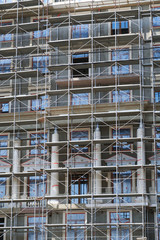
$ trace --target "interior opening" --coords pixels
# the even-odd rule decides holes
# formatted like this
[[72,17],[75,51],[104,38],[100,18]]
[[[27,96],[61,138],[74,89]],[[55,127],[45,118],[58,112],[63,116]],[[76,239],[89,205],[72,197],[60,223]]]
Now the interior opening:
[[[88,53],[80,53],[72,55],[72,62],[75,63],[84,63],[89,61],[89,58]],[[83,68],[83,67],[81,68],[76,70],[74,69],[72,74],[74,78],[75,77],[83,77],[88,76],[89,70],[88,68]]]

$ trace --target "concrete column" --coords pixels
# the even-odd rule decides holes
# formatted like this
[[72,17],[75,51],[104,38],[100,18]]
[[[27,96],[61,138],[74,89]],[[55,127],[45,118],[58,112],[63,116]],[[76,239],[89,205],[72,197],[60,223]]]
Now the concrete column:
[[[15,148],[13,148],[13,173],[21,172],[20,171],[20,150],[19,150]],[[18,178],[13,176],[12,189],[12,195],[13,199],[15,199],[19,198],[20,194],[20,182]],[[14,144],[13,142],[14,146],[15,147],[19,147],[20,145],[20,141],[19,139],[15,139]]]
[[[145,170],[142,168],[141,168],[137,170],[137,192],[142,194],[146,193],[146,177]],[[143,141],[139,141],[141,142],[137,142],[137,165],[138,165],[142,166],[145,165],[145,145]],[[145,134],[144,133],[144,126],[141,124],[138,129],[137,132],[137,137],[140,138],[142,137],[143,138]]]
[[23,194],[24,198],[27,198],[27,177],[24,177],[24,183]]
[[7,178],[6,181],[6,192],[5,197],[8,198],[9,198],[9,194],[10,182],[10,178]]
[[152,192],[155,192],[155,170],[151,170],[151,184]]
[[[132,185],[131,190],[132,193],[136,193],[136,172],[134,169],[132,172],[132,184],[131,187]],[[136,198],[135,196],[133,197],[132,198],[132,202],[134,202]]]
[[[53,173],[51,173],[51,190],[50,192],[51,196],[57,196],[59,193],[59,177],[57,172]],[[59,151],[58,153],[59,148],[58,146],[54,146],[52,147],[51,160],[51,169],[58,168],[59,166]],[[52,142],[58,142],[59,140],[59,135],[57,130],[55,127],[54,133],[52,135]]]
[[[155,170],[151,170],[151,187],[149,189],[150,193],[155,193]],[[156,200],[157,202],[156,197],[155,195],[151,195],[150,197],[150,201],[152,204],[156,204]]]
[[107,175],[108,177],[107,178],[108,186],[107,193],[112,193],[112,185],[111,172],[108,172]]
[[[101,144],[95,144],[94,149],[94,166],[101,166]],[[94,190],[95,188],[95,194],[101,194],[102,190],[102,184],[101,171],[96,171],[95,176],[95,185]],[[98,124],[97,126],[94,133],[94,137],[95,141],[97,139],[101,139],[101,135],[100,130]]]
[[136,171],[132,171],[132,193],[135,193],[136,191]]

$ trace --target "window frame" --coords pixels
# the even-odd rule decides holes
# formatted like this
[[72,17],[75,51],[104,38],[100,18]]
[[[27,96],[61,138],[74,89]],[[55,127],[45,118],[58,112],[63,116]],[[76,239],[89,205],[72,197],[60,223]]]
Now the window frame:
[[[153,18],[156,17],[158,17],[160,20],[160,16],[153,16],[152,20],[152,24],[154,29],[159,28],[160,28],[160,25],[156,26],[154,26],[153,22]],[[155,7],[151,7],[151,9],[153,12],[158,9],[160,10],[160,6],[153,6]]]
[[10,3],[10,2],[11,1],[3,0],[1,4]]
[[[154,25],[154,18],[159,18],[159,22],[160,21],[160,16],[153,16],[152,21],[154,30],[155,29],[159,29],[160,27],[160,25]],[[160,23],[159,23],[159,24],[160,24]]]
[[[12,19],[6,19],[8,20],[3,20],[0,22],[0,26],[3,26],[3,23],[12,23],[7,25],[6,26],[10,25],[9,26],[14,24],[14,20]],[[1,42],[4,43],[11,42],[11,46],[9,48],[13,47],[14,38],[14,34],[12,33],[8,33],[11,34],[11,40],[7,41],[8,40],[0,41],[1,44]],[[8,35],[6,34],[1,34],[4,35]],[[4,48],[5,50],[5,47]]]
[[[157,169],[156,176],[156,181],[157,185],[156,183],[157,191],[158,195],[160,192],[160,191],[157,190],[160,189],[160,170]],[[159,184],[159,188],[158,186]]]
[[[152,132],[153,138],[158,139],[160,139],[160,138],[156,138],[156,128],[160,128],[160,125],[155,125],[154,127],[153,125]],[[155,146],[153,142],[152,146],[153,144],[153,151],[157,151],[160,152],[160,147],[158,148],[157,149],[157,144],[159,144],[160,146],[160,140],[158,143],[156,140],[156,146]],[[156,149],[154,148],[156,147]]]
[[[48,154],[48,153],[47,149],[38,149],[37,147],[37,149],[28,150],[28,155],[29,157],[38,156],[38,157],[43,156],[47,156]],[[48,132],[46,131],[45,133],[40,131],[41,132],[29,132],[29,136],[30,140],[28,140],[28,145],[31,146],[35,146],[31,144],[32,139],[31,141],[31,135],[34,134],[32,135],[37,134],[45,134],[43,135],[47,134],[46,143],[48,139]],[[32,150],[45,151],[46,151],[46,153],[42,153],[38,154],[39,153],[33,154],[31,154],[31,152]],[[35,145],[37,145],[36,143]]]
[[154,6],[150,8],[154,11],[155,9],[159,9],[160,11],[160,6]]
[[[42,215],[38,216],[36,216],[30,215],[32,216],[27,216],[27,220],[26,218],[27,222],[27,226],[31,226],[33,225],[29,225],[29,223],[28,219],[31,218],[43,218],[44,219],[45,217],[45,222],[42,223],[45,224],[46,224],[47,217],[45,216],[40,216]],[[26,233],[27,236],[26,237],[27,240],[29,240],[29,235],[28,237],[29,233],[29,228]],[[46,231],[44,229],[44,240],[46,236]],[[40,225],[42,225],[41,223]]]
[[[28,180],[28,197],[30,198],[34,198],[38,197],[42,198],[41,197],[43,198],[47,193],[48,188],[47,179],[47,175],[43,174],[45,175],[31,176],[29,176],[27,180]],[[31,182],[31,181],[30,177],[34,177],[36,179],[32,180],[35,181],[35,187],[36,191],[40,186],[42,183],[43,185],[43,179],[40,178],[43,177],[44,177],[44,185],[45,191],[44,195],[40,196],[42,195],[37,194],[37,196],[30,196]],[[38,194],[38,191],[37,192]]]
[[[128,89],[129,91],[129,101],[116,101],[118,102],[115,101],[113,102],[113,92],[115,92],[115,90],[111,91],[110,94],[110,103],[121,103],[131,102],[133,100],[132,95],[132,93],[133,95],[132,90]],[[118,95],[120,91],[123,92],[123,91],[127,91],[126,88],[125,90],[116,90],[118,91]]]
[[[72,188],[71,190],[73,184],[75,183],[78,182],[78,191],[78,195],[83,195],[85,193],[81,193],[81,188],[80,186],[84,184],[81,184],[81,181],[85,183],[84,179],[85,180],[86,178],[87,182],[86,180],[87,186],[87,191],[86,195],[89,191],[89,186],[90,178],[89,174],[74,174],[73,173],[69,175],[69,192],[71,196],[73,196],[77,195],[77,194],[72,194]],[[71,204],[87,204],[87,198],[71,198],[70,201]],[[72,182],[73,180],[75,182],[73,183]],[[73,177],[74,175],[74,179]],[[79,202],[76,202],[77,201]]]
[[1,105],[4,104],[8,104],[8,112],[1,112],[1,111],[0,109],[0,113],[4,114],[5,113],[10,113],[11,111],[11,101],[13,100],[5,101],[5,97],[10,97],[12,92],[12,88],[9,87],[11,86],[7,86],[7,90],[2,88],[1,90],[0,88],[0,98],[4,97],[4,102],[2,102],[0,103],[0,107],[1,109]]
[[[126,145],[130,145],[130,149],[129,150],[125,150],[121,149],[123,150],[117,150],[119,149],[115,150],[113,148],[114,144],[112,144],[112,146],[110,148],[110,153],[121,152],[133,152],[133,144],[131,143]],[[133,126],[127,125],[125,127],[121,127],[121,126],[118,128],[119,130],[124,129],[130,129],[130,138],[133,138]],[[112,126],[114,127],[110,127],[109,131],[109,135],[112,140],[113,138],[113,130],[116,130],[116,126]]]
[[[49,36],[47,37],[40,37],[34,38],[34,32],[39,31],[44,32],[42,31],[47,29],[32,31],[31,34],[31,39],[30,37],[31,41],[30,45],[34,45],[34,41],[39,40],[37,39],[42,39],[46,40],[46,41],[50,39],[50,28],[48,28],[49,32]],[[43,20],[41,21],[46,20],[47,20],[47,17],[40,16],[39,18],[35,17],[31,17],[31,23],[33,23]],[[46,44],[45,42],[44,44]],[[35,21],[36,20],[38,21]]]
[[[7,193],[7,178],[6,177],[0,177],[0,190],[3,183],[4,183],[5,186],[5,192],[3,197],[0,197],[0,198],[4,198],[6,196],[6,193]],[[3,180],[1,181],[2,178]],[[5,180],[4,180],[5,179]],[[0,191],[1,191],[1,190]]]
[[[84,214],[84,226],[87,221],[87,217],[85,212],[74,212],[76,211],[68,213],[65,212],[64,215],[64,222],[63,220],[64,224],[65,224],[69,223],[67,221],[67,215],[70,214],[76,214],[76,215],[80,214]],[[86,233],[86,227],[84,227],[84,240],[86,240],[86,236],[87,238]],[[65,229],[65,234],[64,239],[67,240],[67,236],[68,238],[67,233],[67,229]]]
[[[73,106],[78,106],[89,105],[90,103],[90,93],[86,92],[87,93],[72,93],[70,99],[70,105]],[[77,95],[77,96],[77,98],[79,98],[80,100],[79,99],[80,102],[83,101],[83,99],[81,100],[81,99],[81,97],[79,97],[78,96],[79,95],[82,94],[88,94],[88,103],[81,104],[77,103],[79,104],[73,104],[72,100],[73,102],[73,95]]]
[[[33,85],[31,81],[31,79],[29,79],[28,94],[31,95],[37,95],[37,91],[44,92],[47,90],[49,90],[51,86],[50,85],[49,83],[46,87],[43,83],[42,86],[40,83],[37,87],[33,86]],[[31,110],[31,100],[28,100],[28,104],[26,108],[27,110],[28,111],[34,112],[32,111]],[[51,99],[50,98],[48,94],[49,100]],[[49,107],[50,105],[50,101],[49,102]],[[45,94],[44,95],[45,97]],[[36,100],[36,97],[35,98]]]
[[[82,128],[76,128],[78,129],[73,130],[75,129],[71,130],[70,128],[70,141],[73,141],[71,140],[76,141],[77,141],[77,146],[78,144],[78,140],[73,140],[72,137],[72,132],[84,132],[82,131],[86,132],[87,130],[88,134],[88,140],[90,140],[90,129],[88,128],[84,128],[80,129]],[[84,148],[87,147],[88,149],[88,151],[86,152],[81,151],[81,150],[77,152],[74,153],[73,151],[72,153],[72,147],[70,147],[70,154],[73,155],[82,155],[80,154],[86,155],[90,155],[90,146],[87,145],[87,146],[80,145],[80,148]],[[74,149],[76,150],[76,148],[73,148]],[[74,146],[76,146],[75,144]]]
[[[13,60],[10,56],[10,58],[1,58],[0,60],[0,64],[1,62],[3,60],[10,60],[10,62],[9,71],[0,71],[0,73],[11,73],[12,71]],[[0,65],[0,67],[4,65],[1,64]],[[2,49],[3,49],[3,48],[2,47]],[[7,66],[7,65],[6,64],[6,66]]]
[[[89,38],[90,36],[90,24],[78,24],[76,25],[72,25],[71,28],[71,39],[80,39],[83,38],[81,39],[85,38]],[[73,28],[76,27],[81,27],[79,26],[83,27],[85,25],[89,26],[88,27],[88,36],[87,37],[83,37],[81,36],[83,31],[80,31],[80,37],[73,37]]]
[[[126,34],[130,34],[131,33],[131,29],[130,25],[131,27],[130,20],[124,21],[126,20],[122,21],[115,21],[117,22],[115,23],[120,23],[119,26],[119,31],[121,32],[114,34],[113,35],[113,31],[112,26],[113,22],[116,22],[114,21],[113,20],[110,24],[110,35],[112,35],[113,36],[122,34],[122,35]],[[121,33],[122,29],[121,26],[121,22],[128,22],[128,33]]]
[[[114,210],[110,211],[109,209],[107,216],[107,222],[111,223],[111,213],[118,213]],[[132,222],[132,211],[128,210],[129,211],[125,210],[123,211],[119,211],[118,214],[121,213],[129,213],[130,217],[129,223],[130,222]],[[128,225],[129,231],[129,240],[133,239],[132,238],[132,228],[131,230],[130,225]],[[113,226],[110,226],[107,231],[109,238],[111,240],[111,236],[112,238],[111,233],[111,227]],[[127,225],[126,228],[124,223],[124,228],[128,229],[127,228]],[[116,226],[115,227],[116,229]]]
[[[118,48],[114,49],[116,48],[109,48],[109,58],[111,61],[115,61],[115,62],[120,60],[124,60],[123,59],[113,60],[113,58],[112,53],[116,51],[119,51],[128,50],[129,56],[129,58],[125,60],[128,61],[126,60],[131,60],[132,58],[132,48],[130,44],[129,46],[128,46],[124,48],[124,46],[118,46]],[[125,67],[128,66],[128,72],[126,73],[117,73],[117,75],[124,75],[131,74],[132,72],[132,65],[122,65],[123,66]],[[114,66],[116,65],[110,67],[110,75],[115,76],[115,74],[113,72],[113,67],[116,67]],[[121,66],[121,65],[118,65],[118,67]]]
[[[160,91],[155,91],[154,94],[155,103],[157,104],[160,103]],[[156,101],[155,93],[156,94],[157,92],[159,96],[158,97],[159,101]]]
[[[120,171],[122,172],[118,171],[120,172],[113,172],[111,173],[112,185],[112,192],[114,195],[114,179],[117,179],[115,178],[117,177],[114,178],[114,174],[118,174],[119,176],[118,181],[119,180],[121,180],[117,183],[120,184],[121,188],[119,189],[121,190],[120,193],[125,194],[124,189],[124,183],[125,179],[128,180],[126,179],[130,179],[130,189],[131,187],[130,193],[132,193],[132,180],[133,182],[132,175],[132,170],[129,171],[129,170],[125,172]],[[130,196],[126,197],[121,197],[121,199],[118,203],[131,203],[132,201],[132,197],[128,197]],[[126,176],[128,173],[129,177],[124,178],[124,176],[122,174],[122,173],[126,173]],[[114,199],[113,202],[113,204],[114,202],[115,204],[117,199]],[[129,198],[130,201],[127,201],[124,199]],[[121,175],[122,175],[121,177],[120,175]]]
[[155,212],[155,219],[154,217],[155,222],[159,223],[158,224],[158,240],[160,240],[160,212],[158,212],[157,216]]
[[[49,106],[49,95],[43,95],[39,96],[37,97],[39,98],[35,97],[36,98],[29,101],[30,102],[30,106],[28,110],[34,112],[41,111],[45,111],[47,107],[48,109]],[[32,109],[33,103],[32,101],[35,101],[33,100],[38,101],[36,100],[40,101],[39,108],[38,110],[34,110]],[[46,102],[48,106],[47,106],[43,109],[42,110],[42,105],[43,101],[47,101]],[[42,97],[46,97],[47,100],[42,100]],[[31,95],[35,95],[38,93],[31,93]]]
[[[50,55],[49,54],[43,55],[44,54],[40,55],[37,56],[36,54],[34,57],[34,54],[31,58],[31,64],[32,70],[38,70],[41,74],[46,75],[44,74],[49,74],[49,71],[47,67],[50,65]],[[36,68],[33,67],[34,63],[34,58],[46,58],[47,57],[48,58],[47,63],[48,61],[48,66],[45,66],[45,72],[43,72],[43,68],[42,67],[42,71],[38,69],[40,68],[37,66],[36,67]],[[38,62],[38,65],[40,61],[36,61],[36,65]],[[46,63],[46,59],[44,62]]]
[[[0,138],[2,136],[7,136],[8,137],[6,143],[7,141],[7,149],[9,147],[9,143],[10,135],[9,133],[3,133],[5,134],[0,134]],[[0,153],[0,159],[8,159],[9,157],[9,151],[10,150],[6,149],[7,153],[7,155],[1,155]],[[0,152],[2,151],[4,150],[0,150]],[[5,146],[4,149],[5,151]],[[0,141],[1,143],[1,139]],[[3,142],[3,141],[2,140],[2,142]],[[4,140],[4,142],[5,142],[5,141]],[[1,145],[1,144],[0,143],[0,145]]]
[[160,60],[160,55],[159,58],[156,59],[154,56],[154,50],[155,48],[159,48],[159,53],[160,51],[160,44],[156,45],[153,45],[153,61],[155,61]]
[[[1,102],[0,105],[0,113],[4,114],[5,113],[9,113],[10,111],[10,106],[9,102]],[[2,105],[4,104],[8,104],[8,111],[2,111],[3,107]]]

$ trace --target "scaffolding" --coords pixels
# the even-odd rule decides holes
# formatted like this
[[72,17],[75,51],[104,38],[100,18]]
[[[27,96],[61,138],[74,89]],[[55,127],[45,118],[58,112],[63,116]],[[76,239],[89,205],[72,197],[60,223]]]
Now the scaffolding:
[[3,0],[0,4],[0,120],[0,239],[5,240],[23,239],[28,240],[90,240],[156,240],[160,238],[160,99],[160,0],[126,0],[54,1],[28,0],[15,2],[8,0]]

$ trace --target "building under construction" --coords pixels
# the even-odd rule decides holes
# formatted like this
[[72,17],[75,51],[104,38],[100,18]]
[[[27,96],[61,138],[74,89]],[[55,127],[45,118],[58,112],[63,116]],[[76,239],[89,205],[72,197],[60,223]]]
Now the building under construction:
[[67,1],[51,0],[46,1],[34,0],[15,1],[11,0],[0,0],[0,240],[156,240],[160,239],[160,60],[160,0],[71,0]]

